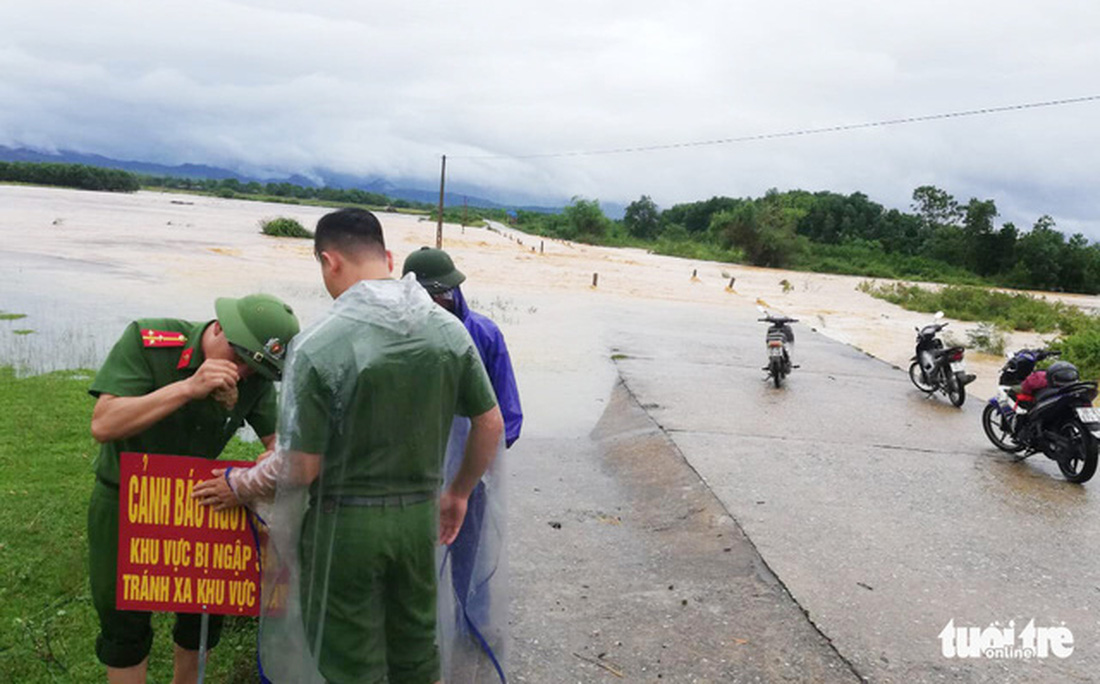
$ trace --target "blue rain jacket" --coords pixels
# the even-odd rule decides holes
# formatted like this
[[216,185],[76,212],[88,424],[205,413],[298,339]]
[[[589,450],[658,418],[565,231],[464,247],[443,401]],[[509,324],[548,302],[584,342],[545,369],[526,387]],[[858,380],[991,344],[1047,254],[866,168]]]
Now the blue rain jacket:
[[518,391],[508,351],[502,334],[497,325],[489,318],[470,309],[459,287],[455,287],[453,291],[454,295],[454,312],[462,321],[477,347],[497,397],[498,404],[501,410],[505,427],[505,447],[510,447],[520,436],[523,418]]

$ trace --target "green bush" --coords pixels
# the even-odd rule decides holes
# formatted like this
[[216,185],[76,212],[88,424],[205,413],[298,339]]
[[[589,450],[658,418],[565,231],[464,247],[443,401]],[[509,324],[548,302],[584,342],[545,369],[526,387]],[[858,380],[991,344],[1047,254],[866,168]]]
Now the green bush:
[[282,217],[269,219],[260,221],[261,232],[266,235],[277,237],[304,238],[314,238],[314,233],[306,229],[296,220],[292,218]]
[[980,352],[1000,356],[1004,355],[1006,344],[1006,335],[994,323],[983,322],[973,329],[967,331],[968,347]]
[[1078,367],[1082,380],[1100,381],[1100,321],[1094,319],[1088,324],[1078,323],[1075,332],[1063,335],[1054,345],[1062,351],[1061,359],[1071,362]]

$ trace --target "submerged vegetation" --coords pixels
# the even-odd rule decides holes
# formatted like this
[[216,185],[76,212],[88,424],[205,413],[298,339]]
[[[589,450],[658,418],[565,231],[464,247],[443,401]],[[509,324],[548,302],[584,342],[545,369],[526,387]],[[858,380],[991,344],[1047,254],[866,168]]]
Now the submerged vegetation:
[[966,346],[980,352],[997,356],[1003,356],[1006,350],[1007,340],[1004,331],[998,326],[992,323],[984,322],[966,333],[968,342]]
[[1044,333],[1076,329],[1080,321],[1088,317],[1077,307],[1021,293],[1010,293],[975,287],[951,285],[936,289],[903,283],[887,283],[881,284],[865,281],[857,287],[861,291],[911,310],[930,313],[941,310],[953,318],[970,321],[988,321],[1008,329]]
[[300,222],[295,219],[286,217],[280,217],[272,219],[265,219],[260,221],[261,232],[265,235],[277,237],[302,238],[307,238],[312,239],[314,234],[302,226]]

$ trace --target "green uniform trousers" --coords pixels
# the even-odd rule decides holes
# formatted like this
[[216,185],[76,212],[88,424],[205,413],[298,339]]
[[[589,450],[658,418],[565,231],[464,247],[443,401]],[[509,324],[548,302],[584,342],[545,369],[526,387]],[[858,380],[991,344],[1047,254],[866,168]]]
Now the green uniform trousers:
[[310,646],[314,650],[320,671],[328,682],[349,683],[429,684],[440,678],[439,650],[436,641],[436,597],[435,552],[439,503],[434,495],[424,502],[402,505],[368,506],[313,505],[304,518],[302,536],[302,611]]
[[[88,516],[89,569],[92,599],[100,620],[100,633],[96,642],[96,654],[100,661],[109,667],[124,668],[140,664],[149,654],[152,642],[151,612],[123,611],[115,609],[116,597],[119,509],[119,489],[97,479],[90,501]],[[173,635],[175,643],[184,649],[199,650],[201,614],[177,614]],[[212,648],[219,642],[222,628],[222,615],[210,615],[207,647]]]

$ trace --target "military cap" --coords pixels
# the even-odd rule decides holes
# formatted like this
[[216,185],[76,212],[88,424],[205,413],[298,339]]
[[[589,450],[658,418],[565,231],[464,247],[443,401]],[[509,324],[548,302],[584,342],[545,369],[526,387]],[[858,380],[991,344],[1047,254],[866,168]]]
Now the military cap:
[[254,294],[239,298],[219,298],[214,302],[217,318],[230,344],[250,367],[268,379],[278,380],[281,376],[286,349],[290,341],[299,331],[299,323],[291,307],[277,297],[267,294]]
[[465,275],[456,268],[450,256],[443,250],[426,247],[422,247],[406,258],[403,267],[403,275],[411,272],[415,272],[418,282],[431,294],[438,294],[452,289],[465,281]]

